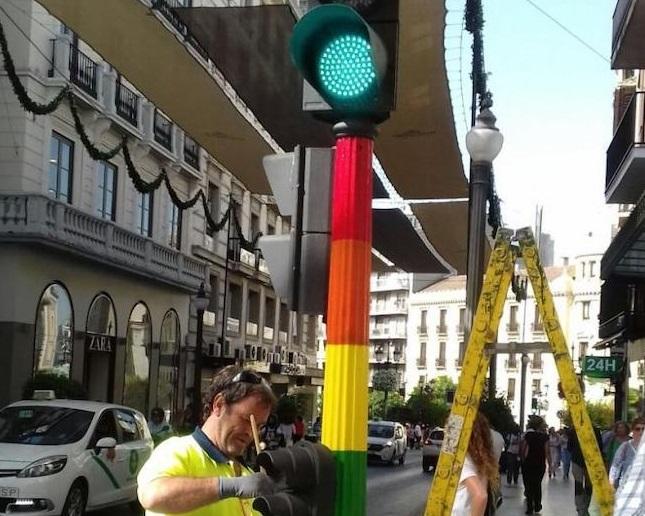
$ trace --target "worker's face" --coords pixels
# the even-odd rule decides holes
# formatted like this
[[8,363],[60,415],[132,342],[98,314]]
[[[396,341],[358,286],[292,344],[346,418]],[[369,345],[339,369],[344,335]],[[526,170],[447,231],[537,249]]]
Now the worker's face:
[[228,406],[220,395],[214,399],[212,416],[216,418],[216,443],[219,448],[230,457],[235,457],[243,454],[244,450],[253,442],[253,433],[250,418],[251,414],[254,416],[258,431],[266,422],[270,414],[270,406],[265,403],[259,395],[252,395],[238,402]]

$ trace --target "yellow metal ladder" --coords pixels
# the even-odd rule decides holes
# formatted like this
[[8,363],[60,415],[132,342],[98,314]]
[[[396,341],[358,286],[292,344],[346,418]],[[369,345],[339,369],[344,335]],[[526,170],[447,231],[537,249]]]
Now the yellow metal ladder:
[[539,254],[530,228],[523,228],[516,232],[516,242],[512,243],[513,231],[500,228],[485,276],[482,291],[473,323],[451,412],[445,428],[444,439],[425,511],[426,516],[450,516],[470,438],[473,424],[478,412],[489,363],[486,345],[494,342],[518,255],[523,258],[554,358],[573,423],[583,454],[588,473],[593,485],[593,495],[603,516],[610,516],[613,512],[613,489],[610,485],[580,387],[556,311],[549,285],[539,259]]

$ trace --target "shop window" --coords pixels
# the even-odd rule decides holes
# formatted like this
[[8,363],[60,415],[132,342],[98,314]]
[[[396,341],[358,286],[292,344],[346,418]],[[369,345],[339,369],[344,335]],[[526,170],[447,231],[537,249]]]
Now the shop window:
[[87,390],[89,399],[100,401],[111,401],[114,373],[114,360],[116,353],[116,316],[113,303],[109,296],[104,293],[100,293],[93,300],[88,311],[85,340],[84,375],[84,384]]
[[160,343],[159,372],[158,370],[156,404],[163,409],[167,413],[174,415],[178,409],[178,391],[177,386],[179,382],[180,327],[178,315],[174,310],[169,310],[164,317],[161,328]]
[[151,321],[149,311],[145,304],[140,302],[133,309],[129,317],[126,341],[125,366],[125,380],[123,394],[123,405],[137,409],[146,415],[148,412],[148,388],[151,342]]
[[34,373],[47,372],[69,377],[71,368],[73,346],[74,324],[71,299],[65,287],[58,283],[54,283],[46,288],[40,299],[37,312],[34,348]]

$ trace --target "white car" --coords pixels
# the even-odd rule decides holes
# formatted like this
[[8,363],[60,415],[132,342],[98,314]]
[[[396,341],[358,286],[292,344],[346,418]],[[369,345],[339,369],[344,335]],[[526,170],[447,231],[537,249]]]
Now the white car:
[[403,465],[405,461],[407,450],[407,438],[403,427],[400,423],[389,421],[368,421],[368,436],[367,440],[368,446],[367,454],[369,459],[374,459],[391,464],[398,460],[399,464]]
[[137,473],[152,452],[153,442],[145,418],[140,412],[127,407],[99,402],[68,400],[19,401],[0,410],[0,514],[26,513],[33,516],[48,515],[79,516],[90,510],[137,501]]
[[428,472],[433,468],[437,466],[437,464],[444,438],[444,428],[435,427],[424,440],[422,452],[422,468],[424,472]]

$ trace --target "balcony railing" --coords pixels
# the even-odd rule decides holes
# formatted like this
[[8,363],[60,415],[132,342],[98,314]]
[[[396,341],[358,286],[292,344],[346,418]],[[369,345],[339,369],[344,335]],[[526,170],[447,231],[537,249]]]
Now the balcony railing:
[[463,365],[463,357],[455,359],[455,367],[457,368],[461,368]]
[[519,324],[517,323],[507,323],[506,326],[507,333],[518,333],[519,331]]
[[447,325],[443,324],[440,324],[436,326],[436,330],[438,334],[447,334],[448,332]]
[[184,161],[195,169],[199,170],[199,145],[191,138],[187,134],[184,137]]
[[70,81],[95,99],[97,98],[97,64],[89,57],[73,45],[70,45],[69,63],[70,77]]
[[544,332],[544,326],[543,322],[535,322],[531,323],[531,328],[532,332],[539,333]]
[[445,369],[446,365],[446,359],[444,358],[437,358],[435,361],[435,366],[438,368]]
[[118,81],[116,89],[115,101],[116,107],[116,113],[122,118],[131,124],[136,127],[138,126],[139,96],[132,90]]
[[[627,157],[634,148],[645,144],[645,92],[635,92],[617,128],[611,143],[607,151],[606,162],[606,175],[605,190],[606,194],[617,187],[614,183],[621,180],[619,176]],[[626,196],[622,195],[613,202],[636,202],[640,192]]]
[[154,117],[154,137],[155,141],[170,151],[172,151],[172,122],[157,110],[155,110]]
[[157,243],[150,239],[129,231],[111,222],[78,210],[67,204],[43,195],[0,195],[0,241],[6,238],[16,241],[30,241],[65,249],[69,253],[88,258],[140,275],[177,286],[189,291],[195,291],[207,275],[207,268],[205,264],[180,252]]
[[427,365],[427,361],[426,357],[419,357],[421,358],[417,358],[416,363],[418,369],[426,369]]
[[463,324],[457,324],[455,328],[457,333],[460,334],[464,334],[465,330],[465,325]]
[[192,7],[192,0],[185,3],[178,0],[153,0],[152,7],[160,12],[184,38],[184,40],[194,48],[203,59],[208,60],[208,55],[204,47],[200,44],[175,12],[173,8],[182,7]]
[[427,335],[428,333],[428,329],[426,325],[421,325],[417,326],[417,333],[420,335]]
[[507,359],[505,362],[505,366],[507,370],[517,370],[518,368],[518,363],[517,359]]
[[531,370],[534,371],[542,371],[543,367],[543,361],[541,360],[532,360],[531,363]]

